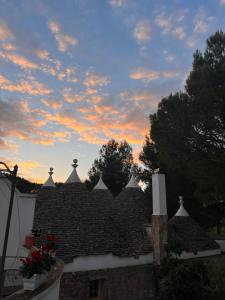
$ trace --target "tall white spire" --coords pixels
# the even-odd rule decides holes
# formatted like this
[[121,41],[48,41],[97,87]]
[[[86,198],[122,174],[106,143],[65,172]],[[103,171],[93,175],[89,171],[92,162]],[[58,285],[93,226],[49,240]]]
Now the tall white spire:
[[134,175],[134,170],[132,167],[131,172],[131,177],[127,185],[126,184],[126,188],[140,188],[140,187],[137,182]]
[[184,201],[183,202],[183,197],[181,196],[179,196],[179,200],[180,206],[176,214],[174,215],[177,216],[181,216],[186,217],[184,216],[189,216],[188,212],[186,211],[183,205]]
[[77,162],[79,161],[76,159],[73,160],[73,166],[72,164],[73,170],[72,172],[66,181],[65,183],[80,183],[81,181],[77,173],[76,169],[78,166]]
[[53,173],[53,169],[51,166],[50,169],[48,173],[49,173],[49,176],[47,180],[43,185],[42,187],[56,187],[52,177]]
[[100,172],[99,179],[99,180],[95,187],[94,186],[94,190],[100,189],[103,190],[107,190],[108,189],[104,183],[102,179],[102,172]]

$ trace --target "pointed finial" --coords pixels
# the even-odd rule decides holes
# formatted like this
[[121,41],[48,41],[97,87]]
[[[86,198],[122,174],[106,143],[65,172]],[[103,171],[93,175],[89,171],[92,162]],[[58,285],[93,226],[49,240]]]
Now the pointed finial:
[[52,178],[53,173],[53,169],[51,166],[48,173],[49,174],[49,178],[47,180],[43,185],[42,187],[56,187],[54,182]]
[[182,217],[186,216],[190,216],[189,215],[185,209],[183,205],[184,204],[183,197],[184,196],[179,196],[178,199],[179,197],[179,202],[180,206],[176,214],[174,215],[177,216],[184,216]]
[[73,165],[72,163],[73,170],[69,177],[68,178],[65,183],[75,183],[79,182],[80,183],[81,181],[77,173],[76,167],[77,169],[78,165],[78,161],[77,159],[73,159]]
[[179,199],[180,206],[183,206],[184,201],[183,200],[183,196],[180,196],[178,197]]
[[53,169],[53,167],[50,167],[48,174],[51,176],[54,174]]
[[73,162],[72,167],[76,169],[78,167],[78,163],[77,165],[78,161],[77,159],[73,159]]
[[140,187],[137,182],[135,178],[135,169],[133,165],[130,170],[131,175],[130,178],[130,179],[127,185],[126,184],[126,188],[140,188]]
[[160,169],[158,168],[156,169],[154,169],[153,173],[155,174],[159,174],[160,173]]
[[98,182],[94,188],[94,190],[107,190],[108,189],[106,185],[104,183],[102,179],[103,172],[101,171],[99,171],[99,178]]

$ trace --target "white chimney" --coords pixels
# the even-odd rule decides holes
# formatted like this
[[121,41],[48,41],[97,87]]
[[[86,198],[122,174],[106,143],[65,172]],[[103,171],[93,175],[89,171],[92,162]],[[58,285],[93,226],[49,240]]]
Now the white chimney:
[[153,204],[153,215],[167,215],[166,193],[165,179],[165,175],[163,174],[153,174],[152,177],[152,186]]
[[165,247],[167,243],[167,213],[166,196],[165,175],[156,173],[152,175],[152,190],[153,204],[152,227],[153,254],[154,260],[154,265],[160,265],[162,260],[166,254]]

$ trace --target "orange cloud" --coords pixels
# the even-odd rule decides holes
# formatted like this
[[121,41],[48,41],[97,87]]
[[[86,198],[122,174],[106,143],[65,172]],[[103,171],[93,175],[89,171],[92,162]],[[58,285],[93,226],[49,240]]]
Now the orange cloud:
[[16,50],[16,48],[13,44],[9,43],[4,43],[2,46],[3,49],[7,51],[12,51]]
[[6,26],[5,22],[2,21],[4,20],[0,20],[0,41],[4,41],[10,39],[14,39],[14,35],[7,25]]
[[41,99],[41,102],[46,106],[55,110],[57,110],[61,108],[62,108],[63,105],[60,101],[51,99]]
[[31,170],[36,168],[40,166],[40,163],[36,161],[32,160],[29,160],[20,162],[19,163],[20,168],[31,169]]
[[3,91],[4,90],[11,92],[18,92],[35,96],[38,95],[48,95],[52,93],[52,90],[46,87],[44,84],[37,81],[33,79],[28,81],[22,80],[18,83],[14,84],[7,78],[2,75],[0,75],[0,87]]
[[41,59],[42,60],[48,60],[49,58],[49,54],[47,50],[37,50],[36,53],[37,57]]
[[147,69],[143,67],[139,67],[130,74],[130,78],[134,79],[135,80],[141,80],[147,83],[151,81],[153,81],[159,79],[160,77],[171,78],[178,76],[178,73],[174,71],[170,70],[161,72],[150,70]]
[[76,69],[75,67],[70,67],[66,68],[60,72],[57,73],[57,76],[58,80],[66,80],[68,82],[74,82],[72,83],[78,82],[78,78],[75,77],[75,73]]
[[0,52],[0,56],[5,59],[19,66],[20,68],[25,69],[38,69],[38,66],[34,63],[30,61],[24,57],[20,55],[7,53]]
[[66,52],[70,46],[77,45],[78,43],[77,39],[74,37],[70,35],[67,35],[61,32],[61,30],[58,24],[54,21],[50,21],[48,25],[49,28],[54,35],[55,38],[57,43],[58,49],[58,50],[62,52]]
[[142,67],[140,67],[135,70],[135,71],[130,74],[130,78],[137,80],[142,80],[146,82],[154,81],[155,80],[159,78],[160,76],[159,72],[155,71],[152,71]]
[[86,72],[85,81],[84,80],[84,85],[88,87],[100,86],[104,86],[109,84],[110,82],[109,78],[105,76],[103,76],[93,72]]
[[73,93],[71,88],[65,88],[62,93],[64,100],[65,101],[68,103],[76,103],[80,102],[84,99],[84,95],[81,94]]

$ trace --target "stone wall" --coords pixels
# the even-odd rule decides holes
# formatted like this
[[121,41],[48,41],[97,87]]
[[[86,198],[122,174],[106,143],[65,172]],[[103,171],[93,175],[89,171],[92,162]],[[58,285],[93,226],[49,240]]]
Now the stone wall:
[[60,293],[60,300],[89,300],[89,287],[90,281],[98,279],[103,285],[102,290],[102,296],[97,299],[106,300],[153,300],[153,269],[151,264],[138,266],[119,268],[85,272],[64,273],[61,280]]

